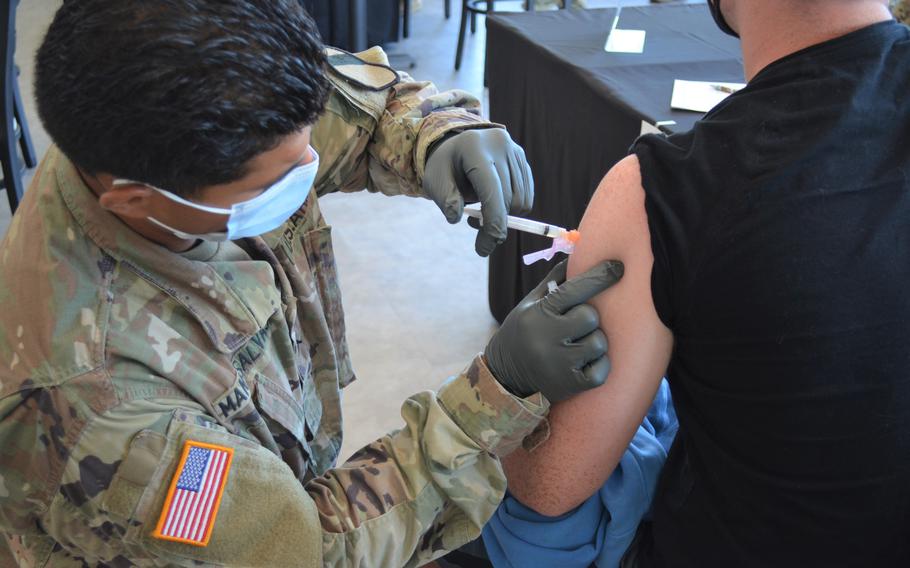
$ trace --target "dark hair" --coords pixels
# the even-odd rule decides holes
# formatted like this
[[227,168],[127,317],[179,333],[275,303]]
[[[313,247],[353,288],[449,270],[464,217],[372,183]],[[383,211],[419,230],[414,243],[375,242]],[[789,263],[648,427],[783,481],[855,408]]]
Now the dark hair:
[[316,26],[297,0],[68,0],[57,12],[37,56],[35,88],[39,113],[47,131],[70,161],[92,173],[106,172],[189,196],[205,186],[231,182],[244,177],[250,159],[277,146],[283,138],[315,122],[325,105],[329,85],[325,73],[326,58]]

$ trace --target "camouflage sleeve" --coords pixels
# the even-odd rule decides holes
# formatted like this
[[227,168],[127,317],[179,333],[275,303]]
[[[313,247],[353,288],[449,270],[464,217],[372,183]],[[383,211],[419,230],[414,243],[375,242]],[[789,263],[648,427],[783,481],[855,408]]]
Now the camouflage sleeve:
[[391,74],[385,53],[379,47],[354,55],[331,51],[329,76],[333,87],[325,112],[314,127],[312,137],[322,161],[316,187],[320,195],[335,191],[358,191],[365,189],[390,195],[423,196],[422,183],[428,153],[432,146],[448,133],[472,129],[502,127],[482,119],[480,103],[473,95],[461,90],[453,90],[440,93],[432,83],[417,81],[401,71],[393,81],[380,74],[382,69]]
[[[45,535],[27,535],[16,541],[49,565],[174,566],[216,565],[393,567],[421,565],[477,537],[504,494],[505,479],[497,457],[514,449],[541,421],[548,408],[540,394],[520,400],[502,390],[479,359],[465,373],[447,382],[436,395],[428,391],[409,398],[401,408],[405,426],[362,449],[347,463],[302,486],[285,462],[263,446],[225,431],[199,407],[184,401],[132,401],[94,419],[70,450],[59,489],[39,520]],[[204,545],[163,539],[156,534],[177,499],[175,491],[191,481],[184,456],[192,444],[229,450],[232,456],[209,528],[196,520],[197,536],[208,536]]]
[[308,484],[307,489],[315,499],[322,523],[326,565],[371,567],[420,566],[478,537],[483,526],[492,515],[504,495],[506,482],[498,457],[510,453],[540,424],[548,408],[546,400],[538,394],[523,400],[507,394],[492,376],[481,359],[477,358],[465,373],[448,381],[435,396],[428,392],[412,396],[402,407],[405,427],[372,443],[358,452],[345,464]]
[[[29,551],[46,550],[37,554],[37,565],[64,566],[187,566],[210,565],[253,566],[320,566],[321,557],[319,521],[314,504],[290,469],[280,458],[259,444],[229,433],[204,413],[204,409],[186,400],[141,400],[128,402],[94,419],[71,449],[60,488],[39,521],[51,546],[41,547],[40,537],[24,537]],[[183,455],[188,443],[228,449],[232,457],[225,474],[223,493],[205,493],[201,484],[191,488],[194,471],[186,467]],[[158,524],[173,504],[177,513],[167,526],[187,528],[182,541],[167,540],[155,534],[164,527]],[[205,543],[191,542],[194,528]],[[207,526],[208,510],[215,523]]]
[[895,18],[899,22],[910,25],[910,0],[891,0],[891,8]]

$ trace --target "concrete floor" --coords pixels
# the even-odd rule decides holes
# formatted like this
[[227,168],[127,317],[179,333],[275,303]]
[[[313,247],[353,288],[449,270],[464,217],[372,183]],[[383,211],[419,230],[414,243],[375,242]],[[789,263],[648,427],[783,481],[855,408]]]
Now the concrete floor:
[[[401,402],[414,392],[437,387],[446,377],[461,370],[483,347],[496,326],[486,304],[487,262],[473,254],[474,231],[465,224],[449,226],[433,204],[423,200],[362,194],[328,196],[321,202],[326,217],[333,227],[353,361],[360,379],[345,391],[346,440],[341,455],[346,456],[377,436],[401,425],[399,410]],[[409,72],[417,79],[434,81],[440,89],[459,88],[483,97],[484,26],[479,24],[477,34],[467,39],[461,72],[453,70],[461,3],[455,0],[452,19],[444,20],[442,0],[423,0],[423,6],[412,15],[412,37],[387,49],[417,56],[417,67]],[[51,144],[36,115],[32,88],[34,56],[52,16],[63,0],[28,0],[18,4],[16,60],[21,69],[20,82],[28,120],[39,157]],[[0,237],[5,233],[9,222],[8,207],[0,204]],[[616,5],[616,1],[588,0],[589,7]],[[645,4],[648,0],[620,0],[624,5]]]

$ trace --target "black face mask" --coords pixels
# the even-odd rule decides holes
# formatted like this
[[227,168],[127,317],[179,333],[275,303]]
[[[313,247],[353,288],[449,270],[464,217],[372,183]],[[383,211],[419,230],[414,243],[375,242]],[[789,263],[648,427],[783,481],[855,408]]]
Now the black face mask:
[[707,0],[712,16],[717,26],[724,32],[734,37],[739,38],[739,34],[729,26],[720,8],[720,0]]

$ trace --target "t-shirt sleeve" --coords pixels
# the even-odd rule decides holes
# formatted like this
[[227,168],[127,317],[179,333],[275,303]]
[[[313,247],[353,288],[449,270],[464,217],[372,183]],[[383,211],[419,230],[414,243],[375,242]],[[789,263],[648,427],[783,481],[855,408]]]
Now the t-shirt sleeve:
[[682,200],[682,191],[672,186],[672,177],[668,175],[659,157],[666,150],[667,142],[661,135],[648,135],[638,139],[631,149],[640,162],[642,185],[645,192],[645,206],[654,260],[651,280],[653,300],[657,313],[664,325],[672,329],[678,306],[678,295],[674,294],[678,283],[687,277],[682,272],[685,265],[684,260],[689,254],[690,244],[685,221],[680,215],[682,210],[678,202]]
[[690,133],[668,136],[654,134],[642,136],[630,148],[639,161],[654,262],[651,280],[653,300],[657,313],[664,325],[675,331],[686,312],[689,294],[712,233],[712,225],[716,220],[722,198],[713,188],[709,173],[710,169],[693,158],[694,135]]

